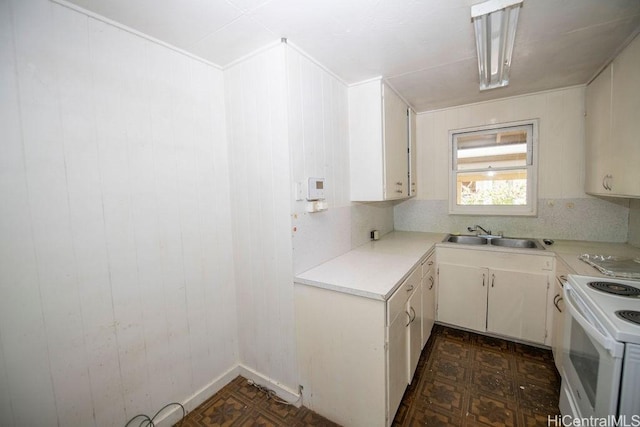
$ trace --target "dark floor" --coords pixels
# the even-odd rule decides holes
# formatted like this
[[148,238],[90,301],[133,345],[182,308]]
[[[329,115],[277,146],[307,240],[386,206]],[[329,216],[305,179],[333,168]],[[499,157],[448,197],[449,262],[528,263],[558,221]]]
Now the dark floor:
[[[560,381],[550,351],[437,325],[422,354],[412,385],[406,391],[392,426],[548,426],[547,417],[558,414],[558,401]],[[189,413],[181,426],[335,426],[335,424],[304,407],[298,408],[277,403],[263,392],[248,384],[246,379],[238,377],[199,407]]]
[[559,414],[558,404],[560,380],[550,351],[517,343],[441,326],[435,325],[428,343],[423,351],[413,382],[406,391],[394,421],[393,426],[412,426],[417,425],[438,426],[548,426],[548,416]]

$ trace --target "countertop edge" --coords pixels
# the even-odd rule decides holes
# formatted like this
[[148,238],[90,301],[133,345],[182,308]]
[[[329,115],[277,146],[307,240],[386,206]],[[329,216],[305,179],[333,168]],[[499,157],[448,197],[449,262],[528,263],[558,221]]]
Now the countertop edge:
[[[295,277],[293,282],[296,284],[306,285],[328,290],[367,298],[381,301],[385,301],[389,298],[384,295],[372,292],[368,292],[363,290],[345,287],[324,282],[317,281]],[[396,285],[394,291],[398,286]],[[401,279],[400,283],[403,281]]]

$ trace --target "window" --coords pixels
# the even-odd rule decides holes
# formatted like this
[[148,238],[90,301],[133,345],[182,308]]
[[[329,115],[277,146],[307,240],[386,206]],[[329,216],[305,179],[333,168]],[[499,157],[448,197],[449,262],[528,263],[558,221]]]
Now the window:
[[454,214],[509,215],[535,216],[537,212],[537,176],[537,120],[532,121],[486,126],[479,128],[450,131],[451,149],[451,169],[449,211]]

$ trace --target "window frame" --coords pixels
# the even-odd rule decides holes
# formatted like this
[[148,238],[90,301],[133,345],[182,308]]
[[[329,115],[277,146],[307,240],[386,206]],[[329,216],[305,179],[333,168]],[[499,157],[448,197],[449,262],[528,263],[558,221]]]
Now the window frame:
[[[539,159],[538,155],[539,137],[539,118],[519,121],[500,123],[460,129],[450,130],[449,135],[449,215],[480,215],[503,216],[537,216],[538,184],[538,175]],[[465,173],[464,169],[458,172],[456,160],[456,141],[458,136],[484,132],[505,130],[509,128],[531,126],[531,131],[527,143],[531,145],[531,163],[521,167],[516,167],[512,169],[527,169],[527,205],[457,205],[457,176],[459,172]]]

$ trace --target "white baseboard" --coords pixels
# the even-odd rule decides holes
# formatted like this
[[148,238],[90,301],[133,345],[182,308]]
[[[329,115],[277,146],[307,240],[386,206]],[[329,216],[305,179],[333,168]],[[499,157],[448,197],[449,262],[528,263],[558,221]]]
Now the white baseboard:
[[[298,407],[302,406],[302,400],[297,392],[282,384],[261,374],[254,370],[241,364],[235,365],[188,398],[182,403],[186,411],[190,412],[212,396],[238,376],[240,375],[258,384],[266,387],[276,392],[278,397]],[[172,407],[166,414],[161,416],[154,424],[159,427],[168,427],[172,426],[180,420],[182,416],[182,410],[178,407]]]
[[[215,379],[181,403],[182,403],[188,413],[197,407],[216,393],[240,374],[240,365],[235,365]],[[182,411],[180,407],[174,407],[164,415],[160,417],[156,422],[154,419],[154,424],[159,427],[170,427],[177,423],[182,417]]]
[[302,406],[302,400],[298,392],[280,383],[265,376],[250,368],[240,364],[238,367],[240,371],[239,374],[246,378],[251,380],[258,384],[266,387],[275,391],[280,398],[298,407]]

